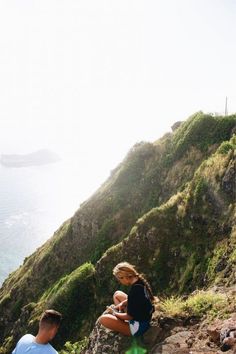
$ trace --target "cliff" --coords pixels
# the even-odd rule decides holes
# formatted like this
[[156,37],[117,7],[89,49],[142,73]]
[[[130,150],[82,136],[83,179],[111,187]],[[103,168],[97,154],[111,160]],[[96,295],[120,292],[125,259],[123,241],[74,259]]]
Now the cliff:
[[110,177],[90,199],[83,203],[78,211],[57,230],[50,240],[24,261],[23,265],[8,277],[0,290],[0,339],[2,353],[8,353],[22,334],[36,329],[38,318],[43,308],[52,307],[64,313],[64,322],[54,344],[59,348],[68,340],[77,341],[87,336],[92,329],[97,317],[110,302],[112,294],[117,285],[112,277],[112,269],[117,262],[125,260],[137,265],[138,269],[144,272],[151,283],[156,294],[163,295],[190,293],[197,288],[206,288],[214,284],[228,286],[235,284],[236,258],[235,254],[236,232],[235,220],[236,138],[235,134],[236,116],[216,117],[198,112],[185,121],[177,125],[173,131],[154,143],[142,142],[135,145],[129,152],[122,163],[112,172]]

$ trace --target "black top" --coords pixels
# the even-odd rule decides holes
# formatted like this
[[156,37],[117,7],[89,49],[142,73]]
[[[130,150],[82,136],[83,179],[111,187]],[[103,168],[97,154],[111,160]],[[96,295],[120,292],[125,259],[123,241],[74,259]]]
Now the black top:
[[139,280],[133,284],[128,295],[127,313],[131,316],[132,316],[134,320],[141,321],[150,321],[152,316],[153,310],[153,306],[149,296],[149,294],[145,285],[141,280]]

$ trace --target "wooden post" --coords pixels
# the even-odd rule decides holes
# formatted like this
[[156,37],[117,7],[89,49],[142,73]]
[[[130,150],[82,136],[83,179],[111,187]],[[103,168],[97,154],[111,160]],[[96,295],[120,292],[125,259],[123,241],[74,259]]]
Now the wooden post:
[[229,115],[228,114],[228,99],[226,95],[225,106],[225,116]]

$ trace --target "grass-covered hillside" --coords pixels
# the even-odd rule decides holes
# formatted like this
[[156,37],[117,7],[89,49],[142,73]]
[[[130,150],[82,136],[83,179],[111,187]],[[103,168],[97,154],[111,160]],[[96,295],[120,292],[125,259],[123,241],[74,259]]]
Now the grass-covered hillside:
[[116,285],[112,275],[112,268],[119,261],[126,260],[136,264],[147,276],[157,294],[181,294],[216,283],[234,284],[236,265],[236,221],[235,212],[236,188],[235,184],[236,176],[236,115],[224,117],[216,117],[199,112],[192,116],[175,130],[154,143],[140,142],[133,147],[120,165],[112,172],[110,177],[90,199],[83,203],[73,217],[65,222],[50,240],[24,261],[23,265],[9,276],[0,290],[0,352],[8,353],[22,334],[36,329],[38,318],[43,309],[52,307],[62,312],[64,316],[64,321],[55,344],[59,349],[66,340],[76,341],[88,334],[102,308],[109,302]]

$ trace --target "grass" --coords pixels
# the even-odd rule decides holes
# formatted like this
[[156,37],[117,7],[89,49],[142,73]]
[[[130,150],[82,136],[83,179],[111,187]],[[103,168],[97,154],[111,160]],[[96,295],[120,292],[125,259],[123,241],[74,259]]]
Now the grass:
[[170,297],[160,301],[159,307],[162,312],[166,315],[168,316],[175,317],[186,314],[185,313],[184,308],[185,303],[182,297],[178,296],[172,296]]
[[[231,132],[236,123],[236,116],[234,115],[229,116],[225,117],[223,116],[215,117],[209,114],[203,114],[202,112],[198,112],[192,116],[177,129],[174,135],[173,144],[173,148],[175,157],[180,158],[185,151],[192,145],[196,146],[202,151],[207,151],[208,147],[214,144],[218,144],[229,139],[231,134]],[[222,153],[227,152],[230,147],[225,145],[222,149]]]
[[203,291],[198,291],[198,292],[188,298],[185,303],[185,310],[190,314],[198,317],[202,317],[203,315],[207,315],[211,317],[217,317],[218,313],[222,311],[226,307],[227,303],[227,299],[225,295],[221,294],[217,294],[213,292],[209,291],[205,292]]
[[169,298],[162,300],[160,304],[160,308],[161,312],[168,316],[174,317],[189,316],[203,317],[205,315],[210,318],[223,317],[226,312],[228,301],[227,297],[222,294],[217,294],[211,291],[197,291],[186,299],[180,296],[173,296]]

